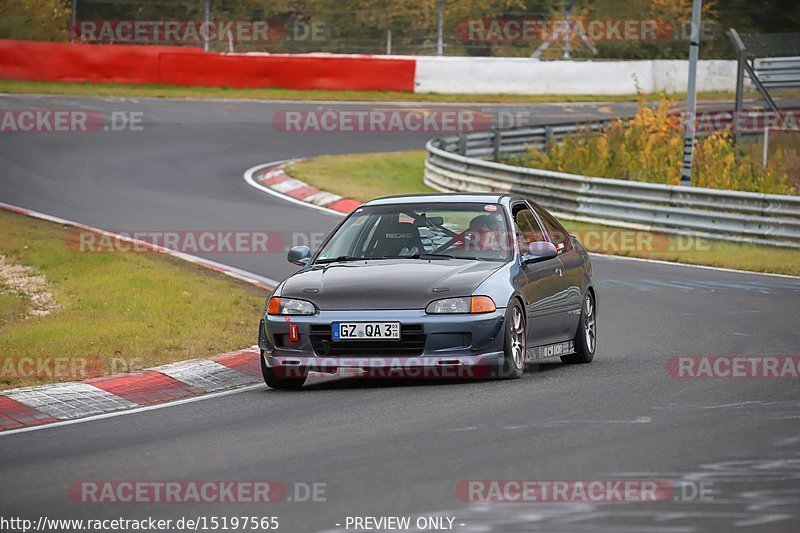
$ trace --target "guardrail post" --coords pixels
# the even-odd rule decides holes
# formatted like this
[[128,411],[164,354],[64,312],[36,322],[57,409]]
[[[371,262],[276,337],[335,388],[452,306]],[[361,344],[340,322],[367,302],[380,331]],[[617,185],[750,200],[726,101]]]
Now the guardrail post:
[[466,134],[462,133],[459,134],[458,149],[458,153],[461,155],[466,156],[467,148],[467,138]]
[[545,131],[544,150],[549,151],[551,147],[553,140],[553,128],[550,126],[546,126]]
[[500,157],[501,144],[502,140],[502,131],[499,129],[493,129],[493,161],[499,161]]

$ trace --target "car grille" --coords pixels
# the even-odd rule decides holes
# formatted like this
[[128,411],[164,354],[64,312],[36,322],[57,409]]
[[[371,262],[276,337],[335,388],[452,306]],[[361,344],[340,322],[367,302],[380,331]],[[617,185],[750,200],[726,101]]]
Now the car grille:
[[311,341],[316,355],[325,356],[418,356],[423,353],[426,340],[422,324],[401,324],[401,340],[344,341],[331,341],[331,327],[329,323],[322,325],[310,325],[310,331]]

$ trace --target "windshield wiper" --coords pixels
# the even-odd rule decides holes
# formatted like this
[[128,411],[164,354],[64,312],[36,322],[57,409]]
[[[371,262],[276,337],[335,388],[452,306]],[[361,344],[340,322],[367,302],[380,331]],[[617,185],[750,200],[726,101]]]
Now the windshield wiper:
[[415,259],[424,259],[422,260],[431,259],[455,259],[456,257],[452,255],[447,254],[429,253],[423,253],[419,254],[415,254],[409,257]]
[[322,264],[338,262],[343,262],[358,261],[365,260],[366,258],[347,256],[340,256],[335,258],[326,258],[317,260],[314,264]]
[[452,255],[445,254],[429,253],[418,253],[413,255],[401,256],[400,255],[375,257],[371,259],[421,259],[425,260],[444,259],[455,259],[456,257]]

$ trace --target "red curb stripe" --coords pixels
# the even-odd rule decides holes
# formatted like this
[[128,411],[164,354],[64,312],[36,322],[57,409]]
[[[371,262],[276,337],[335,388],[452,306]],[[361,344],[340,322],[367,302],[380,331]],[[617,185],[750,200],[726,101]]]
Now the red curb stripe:
[[22,403],[5,396],[0,396],[0,431],[23,428],[22,427],[39,425],[47,423],[56,422],[56,419]]
[[326,206],[327,208],[347,214],[351,213],[354,210],[362,204],[354,200],[348,199],[342,199]]
[[287,195],[297,199],[303,200],[311,195],[316,194],[320,192],[319,190],[311,186],[306,185],[306,186],[286,192]]
[[267,179],[260,180],[260,183],[270,186],[290,179],[285,173],[281,173],[279,174]]
[[91,379],[85,382],[103,390],[142,405],[148,405],[165,402],[202,394],[202,391],[197,390],[189,385],[158,372],[150,371],[145,371],[129,374],[122,374]]
[[260,356],[257,352],[249,351],[244,351],[228,354],[224,354],[210,359],[220,364],[261,379],[262,375],[259,358]]

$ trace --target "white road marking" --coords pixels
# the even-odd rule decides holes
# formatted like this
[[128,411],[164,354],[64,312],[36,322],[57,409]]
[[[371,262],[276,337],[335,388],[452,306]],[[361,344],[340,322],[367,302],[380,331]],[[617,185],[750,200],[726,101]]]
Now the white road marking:
[[250,384],[254,381],[254,377],[209,359],[199,359],[201,360],[180,361],[151,369],[165,375],[179,382],[185,383],[195,388],[208,393]]
[[90,415],[94,415],[138,407],[136,403],[125,398],[98,388],[88,383],[60,383],[45,386],[14,389],[2,392],[3,395],[56,419],[74,419]]
[[0,438],[15,434],[48,429],[115,417],[156,410],[226,396],[237,394],[254,390],[267,388],[264,384],[255,384],[246,387],[188,398],[160,404],[101,414],[78,419],[68,420],[0,432]]
[[286,163],[297,161],[297,159],[290,159],[271,162],[255,166],[245,171],[244,175],[244,179],[250,186],[276,197],[289,202],[309,208],[315,209],[322,212],[330,215],[334,215],[341,218],[346,214],[328,208],[296,199],[278,192],[258,182],[254,177],[256,173],[266,168]]
[[624,260],[658,264],[662,265],[686,267],[710,270],[742,274],[776,277],[794,279],[800,279],[800,276],[750,271],[703,265],[699,265],[659,260],[616,255],[610,254],[603,254],[592,252],[590,256],[597,256],[601,258],[607,258],[615,260]]

